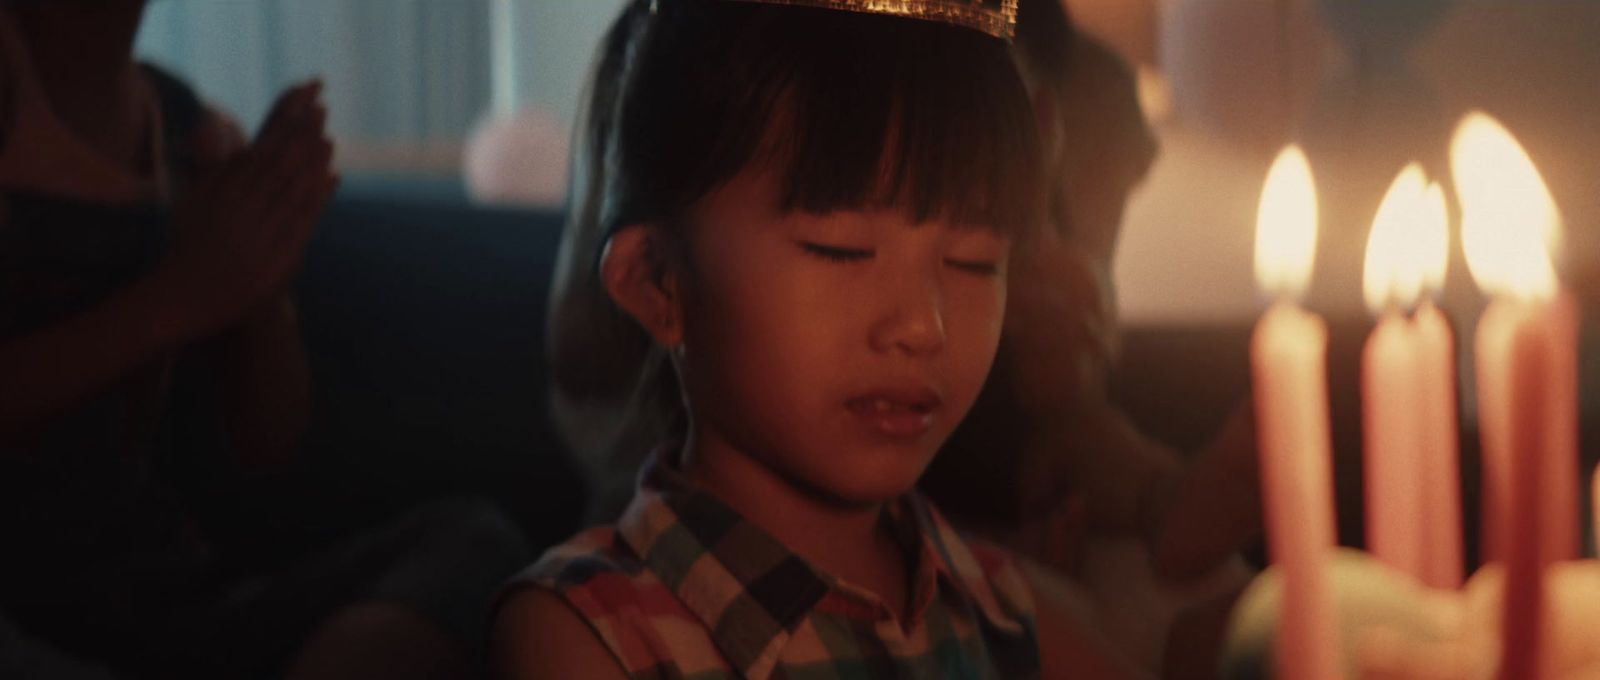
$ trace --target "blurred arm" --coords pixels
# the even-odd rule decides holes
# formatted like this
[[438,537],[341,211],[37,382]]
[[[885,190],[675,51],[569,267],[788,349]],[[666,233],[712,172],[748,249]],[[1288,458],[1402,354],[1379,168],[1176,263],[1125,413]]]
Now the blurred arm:
[[[196,351],[208,372],[220,381],[227,438],[248,472],[263,472],[288,463],[297,451],[310,420],[311,380],[304,349],[297,309],[290,293],[285,290]],[[209,108],[194,141],[197,164],[203,168],[219,166],[248,145],[241,128],[225,114]]]
[[1107,641],[1088,626],[1088,604],[1073,585],[1057,572],[1024,560],[1020,565],[1035,595],[1038,640],[1041,658],[1042,677],[1047,679],[1098,680],[1153,680],[1115,652]]

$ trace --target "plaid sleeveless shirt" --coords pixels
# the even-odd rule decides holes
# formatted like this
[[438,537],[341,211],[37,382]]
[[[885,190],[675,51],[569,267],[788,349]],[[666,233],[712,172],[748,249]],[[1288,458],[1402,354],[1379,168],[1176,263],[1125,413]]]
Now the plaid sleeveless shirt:
[[817,569],[708,493],[698,489],[668,466],[653,460],[645,466],[635,498],[617,525],[591,529],[552,549],[512,581],[507,591],[534,586],[556,592],[584,618],[632,678],[745,678],[749,680],[855,678],[1036,678],[1040,672],[1031,591],[1015,562],[997,547],[963,540],[918,493],[909,494],[886,509],[884,519],[915,564],[910,618],[903,620],[876,595]]

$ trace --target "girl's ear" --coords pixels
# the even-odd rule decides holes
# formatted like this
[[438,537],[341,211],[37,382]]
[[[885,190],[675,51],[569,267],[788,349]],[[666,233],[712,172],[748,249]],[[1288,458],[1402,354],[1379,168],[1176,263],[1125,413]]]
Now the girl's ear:
[[638,321],[659,345],[670,348],[680,345],[683,337],[681,292],[677,276],[670,266],[665,235],[658,224],[649,223],[627,226],[615,233],[608,242],[602,255],[600,270],[602,281],[611,298],[624,310]]

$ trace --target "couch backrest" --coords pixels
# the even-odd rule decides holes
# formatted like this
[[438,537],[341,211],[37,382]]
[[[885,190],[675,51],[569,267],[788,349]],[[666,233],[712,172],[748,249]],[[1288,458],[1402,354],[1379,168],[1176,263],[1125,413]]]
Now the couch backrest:
[[543,351],[544,316],[562,218],[559,213],[485,208],[454,202],[362,199],[345,195],[330,208],[309,251],[297,287],[308,353],[316,386],[311,452],[319,461],[317,476],[347,494],[353,513],[379,512],[438,495],[462,492],[487,495],[508,507],[538,543],[559,540],[576,528],[584,493],[547,419]]

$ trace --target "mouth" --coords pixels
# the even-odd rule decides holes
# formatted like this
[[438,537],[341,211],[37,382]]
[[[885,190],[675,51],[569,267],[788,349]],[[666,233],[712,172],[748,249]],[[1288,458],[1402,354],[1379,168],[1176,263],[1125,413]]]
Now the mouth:
[[911,439],[919,437],[931,429],[935,415],[942,405],[942,400],[934,390],[923,388],[905,389],[876,389],[858,394],[847,401],[846,406],[855,417],[877,433],[893,439]]

